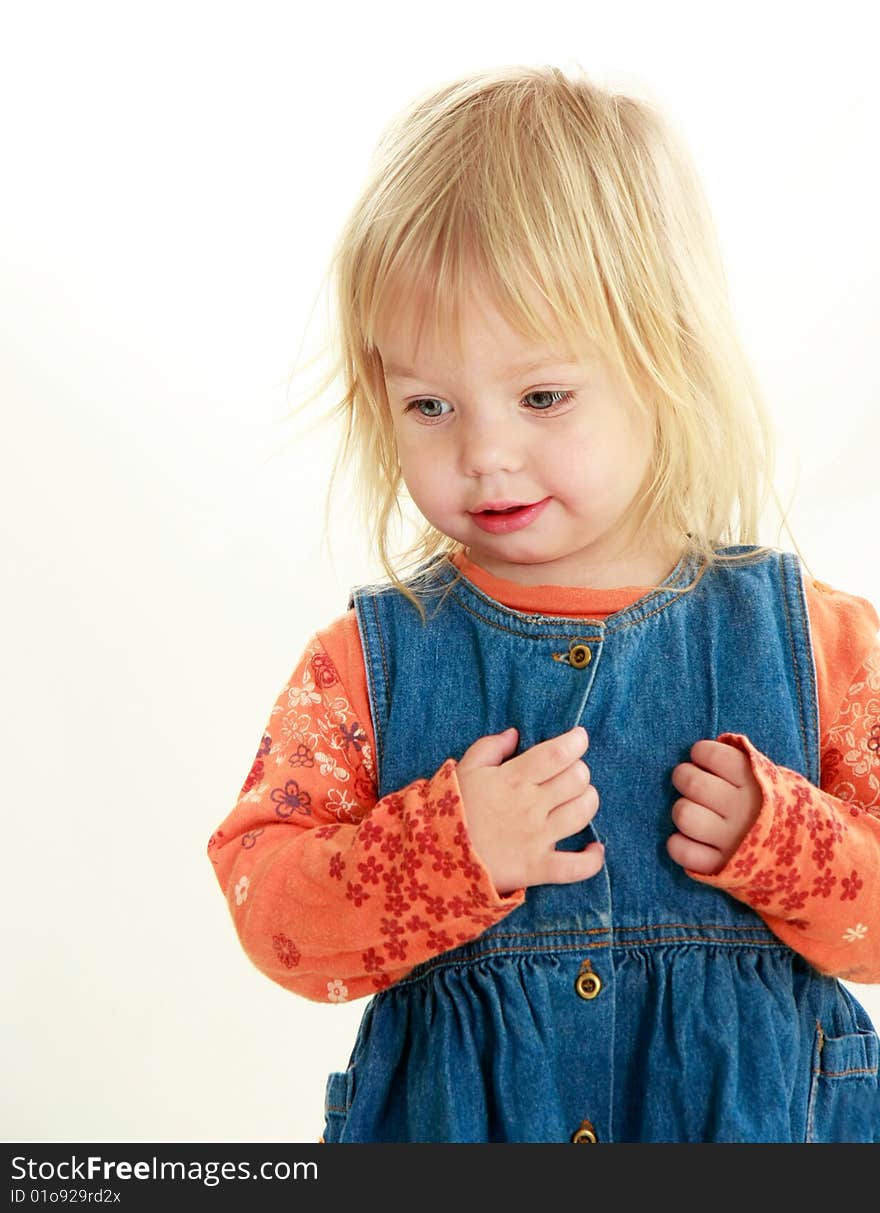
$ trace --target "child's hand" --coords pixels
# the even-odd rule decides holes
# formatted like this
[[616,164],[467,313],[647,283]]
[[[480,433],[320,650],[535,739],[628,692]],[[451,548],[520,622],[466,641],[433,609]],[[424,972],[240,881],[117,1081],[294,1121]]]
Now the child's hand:
[[550,883],[572,883],[596,875],[604,861],[604,846],[594,841],[581,851],[556,851],[555,843],[583,829],[594,817],[600,800],[582,756],[589,744],[586,732],[578,729],[547,739],[506,762],[502,761],[516,749],[517,731],[511,728],[504,733],[478,738],[465,752],[457,765],[457,776],[462,794],[463,810],[471,843],[502,896],[518,888]]
[[694,762],[679,763],[672,771],[672,781],[677,790],[685,795],[673,804],[671,815],[680,832],[671,835],[667,841],[667,850],[674,862],[705,875],[715,874],[726,864],[759,815],[763,797],[746,753],[730,744],[705,739],[695,742],[690,752]]

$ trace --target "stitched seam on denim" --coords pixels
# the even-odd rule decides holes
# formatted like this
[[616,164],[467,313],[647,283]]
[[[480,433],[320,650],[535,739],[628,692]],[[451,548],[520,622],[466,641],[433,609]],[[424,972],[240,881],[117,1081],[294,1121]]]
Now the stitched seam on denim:
[[[490,597],[458,570],[461,579],[466,585],[470,593],[492,609],[499,611],[513,612],[515,608],[508,608]],[[537,621],[546,620],[547,623],[569,623],[588,623],[601,624],[603,621],[584,616],[578,617],[543,616],[543,613],[515,612]],[[683,599],[685,595],[672,593],[669,600],[654,611],[621,625],[614,626],[604,634],[609,635],[624,628],[640,622],[670,605],[678,599]],[[677,578],[669,587],[652,591],[622,611],[628,611],[639,605],[648,603],[653,599],[663,594],[669,593],[679,583]],[[484,618],[479,613],[466,606],[457,594],[451,593],[452,597],[478,618]],[[682,564],[681,573],[685,572],[691,562],[684,556],[679,563]],[[528,635],[502,625],[496,625],[517,635]],[[546,634],[551,637],[567,636],[569,632]],[[612,612],[612,616],[616,614],[623,612]]]
[[[565,935],[574,935],[578,936],[600,934],[612,934],[612,927],[598,927],[596,928],[577,928],[527,932],[501,932],[493,933],[492,939],[515,939],[526,938],[535,939]],[[691,922],[656,922],[635,926],[614,926],[613,932],[643,932],[672,927],[692,930],[695,925]],[[741,932],[760,931],[764,928],[754,925],[705,923],[706,930],[723,930]]]
[[[389,695],[390,681],[386,654],[379,615],[375,596],[371,600],[375,622],[375,629],[379,644],[384,678],[382,711],[384,712],[389,701]],[[381,773],[384,761],[384,721],[380,718],[382,713],[378,711],[374,714],[378,717],[374,722],[374,729],[376,736],[377,764],[377,792],[381,782]]]
[[819,1076],[835,1078],[861,1074],[868,1075],[876,1075],[878,1071],[878,1066],[871,1067],[853,1068],[840,1071],[833,1071],[814,1068],[812,1073]]
[[[422,972],[415,977],[407,976],[380,991],[378,995],[425,980],[434,970],[445,968],[464,968],[472,966],[488,956],[517,954],[548,955],[580,950],[584,945],[575,943],[567,945],[548,945],[537,953],[534,946],[491,948],[486,948],[467,956],[445,961],[439,959],[433,962],[422,962],[425,966]],[[734,946],[739,950],[750,949],[775,950],[781,953],[791,951],[787,944],[752,940],[733,945],[732,941],[707,937],[681,937],[673,940],[662,938],[636,941],[630,945],[620,945],[610,941],[592,943],[593,948],[636,949],[640,947],[659,945],[666,948],[680,944],[703,944],[709,947],[719,943]]]
[[[821,1071],[821,1061],[819,1066],[813,1065],[808,1100],[805,1142],[809,1143],[814,1140],[815,1120],[815,1114],[818,1091],[818,1083],[815,1076]],[[813,1056],[821,1058],[821,1052],[824,1039],[824,1033],[820,1021],[816,1019],[816,1037],[814,1041]]]
[[804,580],[804,570],[801,562],[797,559],[798,579],[798,593],[797,598],[801,621],[802,633],[807,649],[807,672],[810,682],[810,705],[815,714],[815,764],[811,754],[807,755],[809,767],[815,772],[815,786],[821,786],[821,724],[818,697],[818,686],[812,632],[806,600],[806,590]]
[[798,717],[805,763],[809,769],[812,764],[808,745],[804,718],[803,689],[799,667],[799,658],[794,639],[794,634],[789,601],[789,579],[784,554],[779,554],[777,561],[780,572],[783,590],[783,600],[792,662],[798,693]]
[[[488,618],[470,606],[455,592],[451,592],[449,596],[455,600],[462,609],[475,618],[497,629],[520,638],[539,641],[565,639],[571,636],[580,620],[572,618],[572,627],[565,631],[545,632],[533,634],[511,627]],[[607,629],[603,636],[582,636],[586,642],[598,644],[606,638],[642,623],[665,610],[677,601],[683,601],[684,594],[663,604],[654,610],[624,624]]]

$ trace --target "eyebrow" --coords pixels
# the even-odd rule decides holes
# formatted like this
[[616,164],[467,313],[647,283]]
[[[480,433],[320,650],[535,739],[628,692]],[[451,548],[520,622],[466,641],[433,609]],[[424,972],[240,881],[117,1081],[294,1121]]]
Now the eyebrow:
[[[578,363],[572,361],[562,360],[558,361],[540,359],[540,360],[514,366],[510,370],[511,379],[540,369],[555,369],[580,367]],[[403,368],[390,363],[383,363],[386,378],[417,380],[422,377],[418,376],[409,368]]]

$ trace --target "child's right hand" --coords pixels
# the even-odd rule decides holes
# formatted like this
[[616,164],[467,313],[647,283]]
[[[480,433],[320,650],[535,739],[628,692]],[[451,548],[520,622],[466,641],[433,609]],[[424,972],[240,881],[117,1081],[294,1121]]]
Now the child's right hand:
[[517,730],[512,728],[503,733],[479,738],[461,756],[456,771],[462,795],[464,816],[472,846],[488,871],[501,897],[518,888],[550,883],[572,883],[594,876],[604,864],[604,845],[593,841],[581,851],[555,851],[556,842],[581,830],[592,820],[599,806],[599,795],[591,781],[589,769],[581,759],[590,741],[580,727],[537,744],[508,761],[503,761],[516,748]]

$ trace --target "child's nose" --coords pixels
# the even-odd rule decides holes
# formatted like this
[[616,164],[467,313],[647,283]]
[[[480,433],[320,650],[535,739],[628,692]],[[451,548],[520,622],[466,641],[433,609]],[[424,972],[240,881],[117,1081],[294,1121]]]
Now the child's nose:
[[523,453],[517,440],[510,427],[497,424],[493,426],[483,425],[462,427],[460,457],[464,472],[469,475],[480,476],[489,476],[500,471],[515,472],[522,467]]

